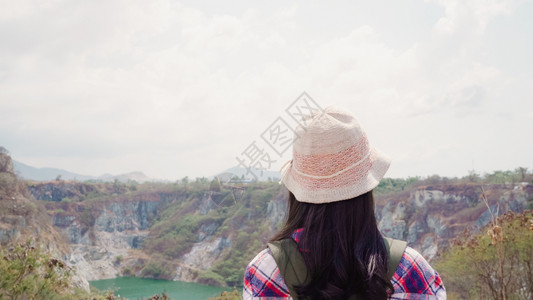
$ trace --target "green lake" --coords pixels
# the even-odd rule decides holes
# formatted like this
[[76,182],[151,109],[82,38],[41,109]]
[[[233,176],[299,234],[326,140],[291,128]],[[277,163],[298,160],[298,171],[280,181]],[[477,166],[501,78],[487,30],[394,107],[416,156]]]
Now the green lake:
[[234,289],[191,283],[175,281],[159,280],[130,277],[121,277],[120,278],[92,281],[90,281],[90,285],[102,290],[113,290],[115,295],[124,297],[130,300],[143,299],[149,298],[155,294],[160,294],[164,292],[173,300],[179,300],[183,299],[192,300],[205,300],[219,295],[224,291],[230,291]]

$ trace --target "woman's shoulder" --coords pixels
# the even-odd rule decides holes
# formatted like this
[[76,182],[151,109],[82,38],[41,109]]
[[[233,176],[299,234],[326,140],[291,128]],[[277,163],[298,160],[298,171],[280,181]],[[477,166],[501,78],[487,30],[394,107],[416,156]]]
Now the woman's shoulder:
[[420,253],[411,247],[406,247],[406,248],[394,275],[393,276],[392,281],[394,288],[394,294],[392,299],[408,299],[410,295],[415,295],[413,294],[435,296],[431,299],[446,299],[446,293],[440,276]]
[[[437,273],[420,253],[411,247],[406,247],[392,280],[394,292],[390,299],[446,299],[446,292],[439,274]],[[247,266],[244,277],[243,299],[289,299],[290,295],[287,287],[280,273],[271,251],[267,248],[256,255]]]
[[288,289],[280,273],[270,249],[266,248],[255,256],[247,266],[244,277],[243,299],[271,299],[288,298],[290,297]]

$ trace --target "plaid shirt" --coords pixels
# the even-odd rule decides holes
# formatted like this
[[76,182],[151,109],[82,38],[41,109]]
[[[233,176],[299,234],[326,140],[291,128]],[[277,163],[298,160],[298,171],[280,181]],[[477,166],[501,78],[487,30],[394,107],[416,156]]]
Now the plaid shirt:
[[[417,251],[409,247],[407,247],[396,270],[391,281],[394,288],[394,292],[389,299],[446,299],[446,292],[439,275]],[[243,299],[259,299],[268,300],[291,299],[288,289],[282,277],[270,250],[267,248],[259,253],[250,263],[245,271],[243,293]],[[300,231],[293,234],[293,238],[298,243]]]

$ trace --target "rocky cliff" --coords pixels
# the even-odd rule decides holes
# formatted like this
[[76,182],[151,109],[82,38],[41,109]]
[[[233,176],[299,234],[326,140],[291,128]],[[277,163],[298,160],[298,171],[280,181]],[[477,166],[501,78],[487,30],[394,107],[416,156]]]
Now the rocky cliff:
[[[449,185],[421,186],[414,189],[408,194],[378,197],[376,211],[379,221],[379,227],[386,236],[407,241],[410,246],[418,250],[429,260],[433,259],[442,248],[447,246],[448,242],[466,229],[476,230],[491,222],[491,210],[493,215],[502,214],[507,211],[520,211],[524,210],[533,197],[533,185],[528,183],[520,183],[516,184],[490,185],[469,184]],[[487,204],[483,201],[483,197],[487,200]]]
[[[32,244],[41,249],[47,254],[57,258],[67,255],[72,251],[69,244],[57,230],[42,203],[37,202],[31,196],[26,187],[25,183],[19,180],[13,172],[13,168],[11,158],[5,153],[0,153],[0,246],[10,248],[17,244],[25,244],[28,240],[32,240]],[[81,275],[77,271],[77,267],[71,265],[76,274],[72,278],[72,283],[76,286],[88,291],[89,289],[89,284],[85,277]]]
[[[29,192],[23,197],[20,192],[10,194],[25,200],[16,202],[17,197],[2,194],[2,203],[13,202],[0,218],[0,242],[13,239],[25,232],[32,234],[53,233],[54,239],[48,239],[49,248],[60,249],[65,261],[78,270],[80,281],[93,280],[123,276],[138,276],[227,285],[240,284],[243,269],[251,258],[264,247],[268,238],[272,236],[286,217],[287,203],[287,191],[276,183],[257,183],[216,187],[204,179],[189,183],[128,185],[117,183],[83,183],[63,181],[28,184]],[[409,245],[418,250],[429,260],[435,258],[453,238],[466,229],[474,230],[490,222],[492,215],[510,210],[519,212],[533,203],[533,183],[480,184],[476,183],[454,183],[426,185],[422,183],[399,191],[376,194],[376,213],[381,231],[387,236],[408,241]],[[0,174],[5,187],[13,185],[5,183],[14,178],[9,171]],[[66,243],[60,242],[62,235]]]
[[[206,192],[203,196],[198,207],[200,215],[208,215],[211,211],[215,213],[221,209],[236,208],[235,214],[221,222],[208,222],[201,225],[196,233],[197,237],[191,248],[179,258],[180,263],[176,268],[173,280],[188,281],[198,281],[210,284],[217,283],[210,278],[203,277],[201,273],[212,272],[218,272],[217,268],[222,268],[220,260],[236,258],[235,253],[243,250],[254,241],[247,241],[248,232],[256,231],[256,243],[256,247],[248,247],[250,251],[248,256],[240,257],[239,262],[241,268],[253,257],[252,253],[259,251],[270,236],[277,230],[278,226],[285,217],[287,206],[284,189],[274,185],[275,195],[264,200],[263,205],[254,209],[247,209],[237,208],[236,202],[242,200],[229,197],[228,202],[234,202],[229,207],[215,198],[217,195],[210,191]],[[245,207],[251,208],[253,201],[245,196],[241,203]],[[229,227],[228,231],[220,228],[225,226]],[[261,215],[259,219],[254,218],[256,214]],[[239,276],[236,280],[242,280]],[[257,209],[263,210],[258,213]],[[241,278],[243,274],[238,274]]]
[[150,219],[156,214],[160,202],[145,200],[134,199],[128,201],[98,203],[88,206],[76,203],[68,205],[66,211],[50,211],[54,226],[68,238],[72,250],[64,257],[67,262],[78,267],[80,274],[89,280],[112,278],[122,275],[123,264],[136,263],[130,254],[130,250],[139,249],[149,232]]
[[[42,192],[33,194],[48,200],[46,207],[52,217],[54,226],[67,237],[71,244],[72,251],[65,256],[66,260],[79,268],[81,275],[90,280],[109,278],[124,275],[146,276],[185,281],[197,281],[214,284],[223,284],[222,276],[216,276],[219,268],[224,268],[223,261],[233,258],[236,251],[247,257],[242,261],[252,259],[253,253],[264,247],[265,242],[277,229],[286,216],[286,191],[274,184],[267,185],[271,192],[261,197],[251,189],[238,202],[231,193],[215,192],[209,189],[208,185],[199,188],[197,194],[178,189],[172,192],[151,191],[127,192],[98,201],[56,202],[47,195],[54,194],[71,198],[79,198],[80,190],[90,193],[95,190],[81,183],[75,184],[48,183],[33,189]],[[381,231],[387,236],[408,241],[410,246],[420,251],[428,260],[432,260],[452,239],[467,228],[471,229],[489,223],[491,215],[481,198],[486,197],[492,210],[502,213],[507,210],[522,211],[532,197],[533,185],[525,183],[511,185],[484,185],[470,184],[419,186],[403,192],[376,196],[376,213]],[[258,241],[254,247],[242,244],[255,232]]]
[[[247,249],[251,253],[259,249],[285,216],[286,200],[278,184],[254,187],[242,198],[236,197],[230,189],[213,191],[206,185],[198,185],[191,188],[162,186],[158,189],[151,187],[137,191],[125,190],[102,198],[104,187],[96,187],[92,184],[71,182],[32,183],[29,190],[44,203],[56,229],[69,241],[71,250],[63,259],[79,269],[78,273],[90,281],[127,275],[161,278],[185,281],[196,281],[213,284],[224,284],[224,278],[210,275],[223,262],[235,254],[235,249],[243,246],[245,234],[256,232],[261,235],[253,249]],[[95,190],[99,193],[96,197]]]

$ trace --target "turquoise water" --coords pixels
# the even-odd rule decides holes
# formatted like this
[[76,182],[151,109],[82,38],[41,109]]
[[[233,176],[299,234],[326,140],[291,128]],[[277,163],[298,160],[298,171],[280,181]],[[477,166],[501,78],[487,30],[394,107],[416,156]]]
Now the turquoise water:
[[234,289],[226,288],[190,283],[175,281],[159,280],[130,277],[121,277],[119,278],[94,281],[90,281],[90,285],[102,290],[106,290],[110,289],[114,291],[115,296],[119,295],[130,300],[143,299],[149,298],[155,294],[160,294],[164,292],[174,300],[204,300],[220,295],[222,291],[230,291]]

